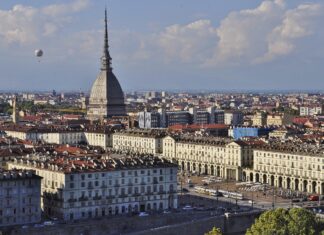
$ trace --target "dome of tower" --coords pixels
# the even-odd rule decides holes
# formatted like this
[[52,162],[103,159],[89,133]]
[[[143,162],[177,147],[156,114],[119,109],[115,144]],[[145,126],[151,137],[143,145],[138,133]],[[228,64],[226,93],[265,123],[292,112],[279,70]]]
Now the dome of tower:
[[87,112],[89,119],[100,119],[115,116],[125,116],[126,114],[125,106],[124,101],[124,95],[121,87],[116,77],[112,71],[111,64],[111,59],[108,48],[108,39],[107,18],[107,14],[105,10],[105,31],[104,46],[103,55],[101,58],[101,70],[99,74],[93,84],[91,90]]

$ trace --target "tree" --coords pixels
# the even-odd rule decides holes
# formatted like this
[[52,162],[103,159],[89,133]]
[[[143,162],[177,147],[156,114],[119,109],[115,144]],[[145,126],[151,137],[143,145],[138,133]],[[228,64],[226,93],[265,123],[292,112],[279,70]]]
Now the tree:
[[210,231],[204,234],[207,235],[222,235],[222,233],[220,229],[215,227],[212,227],[214,228]]
[[322,224],[315,216],[312,212],[305,209],[299,208],[293,208],[288,210],[281,208],[264,212],[255,222],[252,226],[247,232],[246,235],[314,235],[319,234]]

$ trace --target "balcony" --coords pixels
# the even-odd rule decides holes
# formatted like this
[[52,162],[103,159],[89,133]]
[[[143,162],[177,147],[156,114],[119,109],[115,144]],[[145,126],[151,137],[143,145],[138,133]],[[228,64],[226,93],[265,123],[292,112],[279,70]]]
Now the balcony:
[[140,193],[134,193],[133,196],[137,197],[141,195]]
[[88,197],[81,197],[80,196],[79,201],[87,201],[88,199]]
[[114,187],[120,187],[120,184],[114,184]]
[[94,195],[93,200],[101,200],[103,198],[100,196],[95,196]]
[[69,204],[70,203],[77,202],[77,199],[73,198],[69,198],[71,199],[68,199]]

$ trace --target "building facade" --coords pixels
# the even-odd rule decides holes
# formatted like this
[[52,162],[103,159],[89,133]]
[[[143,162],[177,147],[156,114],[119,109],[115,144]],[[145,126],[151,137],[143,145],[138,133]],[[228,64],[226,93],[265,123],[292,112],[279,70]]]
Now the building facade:
[[242,168],[254,165],[253,164],[253,156],[252,145],[247,142],[241,141],[233,141],[221,139],[203,138],[196,138],[192,137],[188,138],[180,138],[168,136],[163,139],[163,156],[172,161],[178,163],[181,170],[194,173],[214,175],[225,179],[236,180],[242,180]]
[[244,170],[244,180],[249,181],[265,183],[271,186],[303,192],[311,193],[324,194],[324,164],[323,153],[321,149],[311,148],[305,145],[301,147],[297,145],[292,146],[291,144],[278,144],[265,145],[264,148],[254,149],[254,162],[253,169],[249,170]]
[[112,148],[115,150],[126,151],[134,153],[157,154],[162,153],[163,146],[162,141],[166,134],[164,131],[154,130],[128,130],[130,131],[125,131],[114,133],[112,136]]
[[226,111],[224,115],[224,124],[229,125],[239,125],[243,124],[243,113],[239,111]]
[[41,221],[41,177],[35,175],[35,172],[28,170],[15,170],[17,169],[8,170],[0,169],[0,227],[7,226],[12,226],[33,223],[37,223]]
[[27,158],[22,160],[18,160],[8,164],[9,168],[31,169],[35,170],[38,175],[43,177],[41,190],[43,199],[42,206],[45,215],[60,218],[66,220],[84,219],[144,211],[153,211],[177,208],[177,166],[171,163],[165,159],[151,156],[134,157],[111,154],[111,155],[95,159],[82,158],[74,159],[70,157],[61,158],[57,158],[41,156]]
[[310,116],[322,114],[322,107],[320,106],[301,106],[299,110],[300,112],[300,116]]
[[152,112],[142,111],[144,112],[139,112],[138,115],[139,128],[157,128],[161,127],[161,114],[157,112]]
[[263,126],[267,125],[267,117],[265,113],[263,112],[257,112],[254,116],[253,114],[252,121],[252,125],[255,126]]

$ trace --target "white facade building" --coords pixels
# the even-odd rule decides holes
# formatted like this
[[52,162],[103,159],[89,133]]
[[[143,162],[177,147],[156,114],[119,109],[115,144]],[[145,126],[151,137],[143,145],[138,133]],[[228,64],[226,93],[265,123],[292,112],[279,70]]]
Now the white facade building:
[[322,107],[320,106],[301,106],[299,112],[300,110],[300,116],[311,116],[315,115],[322,114]]
[[83,219],[111,215],[124,214],[142,211],[161,210],[177,208],[177,166],[169,162],[165,159],[149,156],[139,158],[135,157],[112,154],[111,155],[89,160],[86,158],[78,158],[74,159],[70,156],[64,158],[56,157],[32,156],[23,160],[18,160],[7,164],[9,168],[31,169],[35,170],[38,175],[43,177],[42,188],[41,188],[43,200],[42,205],[45,214],[66,220]]
[[119,132],[112,134],[112,145],[113,149],[117,150],[128,151],[135,153],[157,154],[162,153],[163,149],[162,140],[165,136],[165,132],[157,130],[131,130],[129,131]]
[[323,148],[318,146],[309,147],[305,144],[298,144],[279,143],[264,146],[263,148],[254,149],[254,161],[253,170],[244,170],[244,180],[264,183],[277,187],[310,193],[324,194],[324,161]]
[[242,171],[243,167],[253,166],[253,154],[252,147],[254,143],[242,141],[233,141],[221,139],[203,138],[175,138],[168,136],[163,139],[163,156],[172,161],[177,162],[181,170],[201,174],[208,174],[213,175],[227,179],[238,180],[242,180]]

